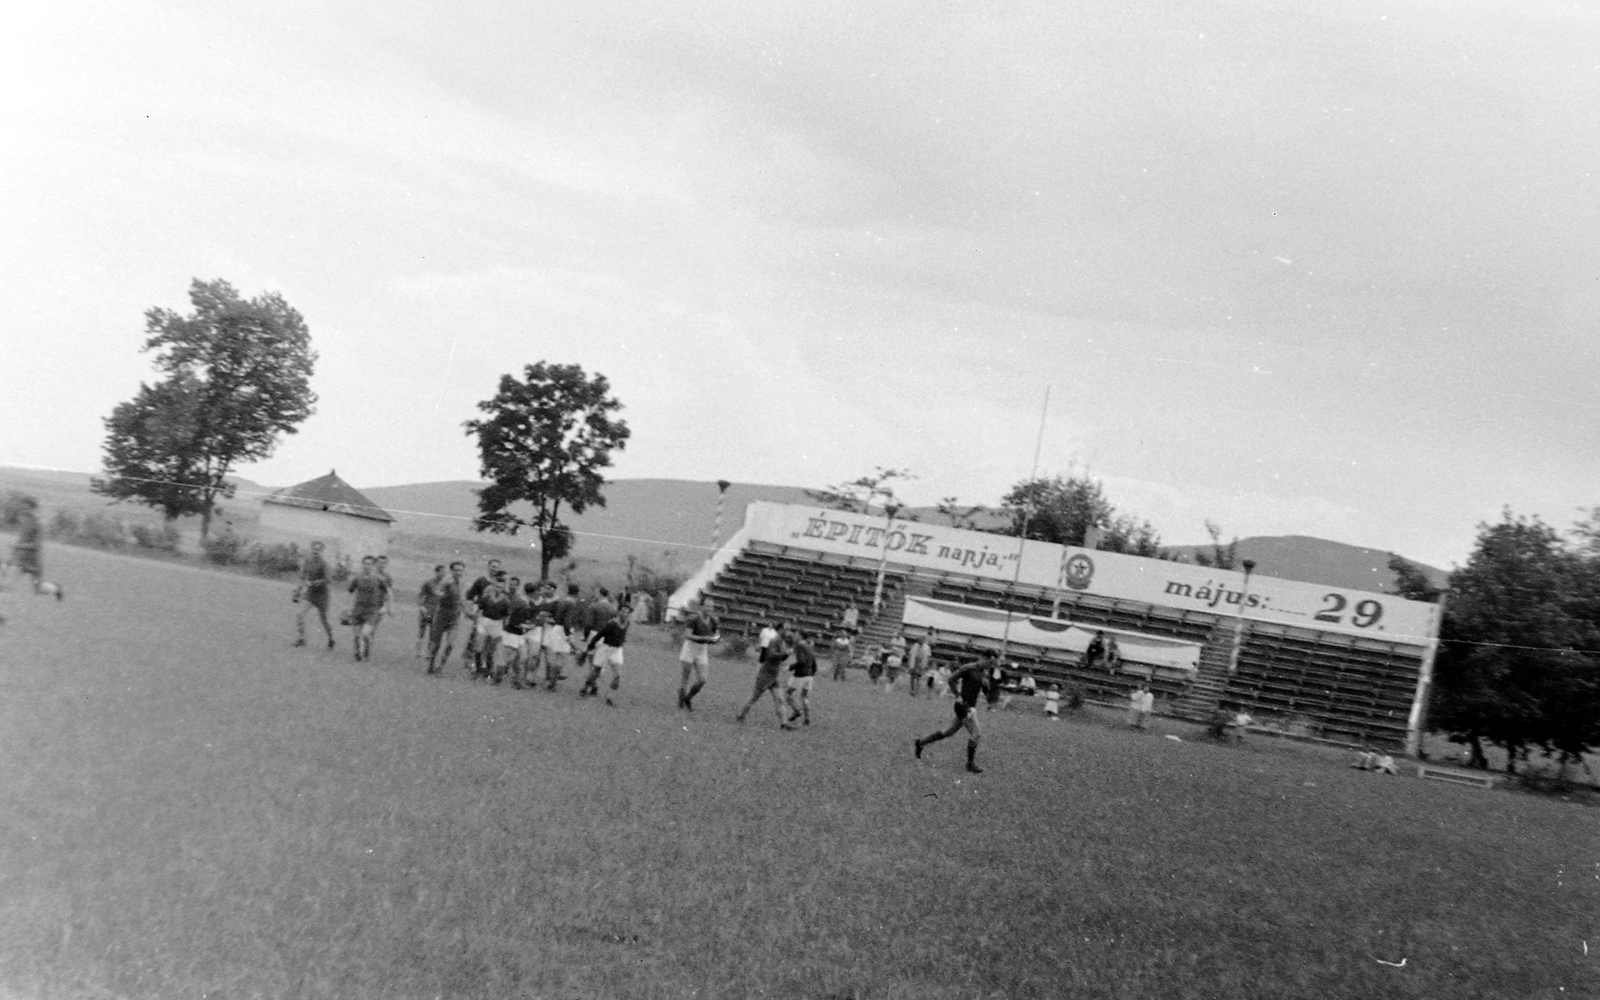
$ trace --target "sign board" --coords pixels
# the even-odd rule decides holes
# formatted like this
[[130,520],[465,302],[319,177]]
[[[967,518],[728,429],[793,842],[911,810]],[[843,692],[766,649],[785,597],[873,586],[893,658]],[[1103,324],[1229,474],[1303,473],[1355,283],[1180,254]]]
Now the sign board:
[[889,567],[968,575],[1003,583],[1013,582],[1169,607],[1373,638],[1388,642],[1425,645],[1433,634],[1436,606],[1385,594],[1250,575],[1231,571],[1035,541],[902,520],[806,506],[756,502],[747,507],[745,531],[752,540],[866,559],[885,559]]

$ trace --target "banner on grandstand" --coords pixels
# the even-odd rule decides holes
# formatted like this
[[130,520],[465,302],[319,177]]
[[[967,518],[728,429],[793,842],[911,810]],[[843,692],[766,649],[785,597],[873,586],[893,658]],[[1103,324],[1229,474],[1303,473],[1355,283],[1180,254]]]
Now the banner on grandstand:
[[746,529],[751,540],[873,560],[885,558],[889,565],[972,576],[1007,583],[1015,579],[1024,584],[1199,611],[1369,637],[1385,641],[1421,645],[1433,635],[1436,606],[1387,594],[1296,582],[1252,574],[1247,585],[1242,573],[1042,542],[1021,543],[1016,538],[814,507],[756,502],[747,507]]

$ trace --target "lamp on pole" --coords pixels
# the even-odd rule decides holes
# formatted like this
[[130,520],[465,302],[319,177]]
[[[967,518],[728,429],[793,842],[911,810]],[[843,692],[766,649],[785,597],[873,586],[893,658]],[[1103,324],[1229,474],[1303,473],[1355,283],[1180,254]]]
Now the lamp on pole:
[[1247,559],[1241,562],[1244,574],[1244,582],[1236,614],[1236,618],[1228,670],[1230,676],[1236,672],[1242,647],[1242,637],[1243,613],[1246,605],[1249,588],[1250,576],[1255,566],[1255,561]]
[[894,517],[901,508],[900,504],[891,500],[885,504],[886,516],[886,526],[881,541],[880,563],[878,567],[873,604],[873,613],[876,618],[880,610],[885,574],[888,549],[888,540]]
[[731,483],[726,480],[718,480],[716,484],[719,489],[715,511],[714,524],[710,548],[710,554],[714,556],[720,546],[721,527],[723,518],[725,495]]

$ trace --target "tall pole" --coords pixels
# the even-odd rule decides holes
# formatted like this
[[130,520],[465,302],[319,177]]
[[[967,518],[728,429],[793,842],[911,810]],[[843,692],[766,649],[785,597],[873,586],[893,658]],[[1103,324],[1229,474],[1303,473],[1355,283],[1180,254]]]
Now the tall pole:
[[1244,582],[1236,616],[1232,646],[1229,662],[1228,673],[1231,677],[1237,670],[1242,647],[1242,637],[1243,615],[1249,590],[1250,576],[1255,566],[1254,561],[1246,559],[1241,562],[1244,572]]
[[[1032,467],[1029,478],[1030,484],[1036,479],[1046,422],[1051,387],[1047,386],[1044,398]],[[1026,536],[1032,512],[1031,504],[1024,510],[1013,582],[1013,593],[1019,581]],[[1011,613],[1008,605],[1005,609],[1005,616],[1000,659],[1003,666],[1006,662],[1009,644],[1009,633],[1011,622]]]
[[716,485],[719,489],[716,505],[713,530],[708,558],[715,555],[720,547],[720,540],[726,492],[731,484],[728,480],[718,480]]
[[1421,739],[1426,727],[1433,670],[1440,641],[1440,635],[1448,593],[1443,593],[1439,597],[1421,664],[1412,706],[1408,718],[1405,752],[1408,756],[1420,758]]
[[892,527],[894,517],[900,508],[898,504],[889,501],[885,507],[887,516],[884,534],[881,540],[879,565],[877,571],[875,590],[873,602],[873,616],[877,616],[880,610],[886,567],[888,548],[888,537]]

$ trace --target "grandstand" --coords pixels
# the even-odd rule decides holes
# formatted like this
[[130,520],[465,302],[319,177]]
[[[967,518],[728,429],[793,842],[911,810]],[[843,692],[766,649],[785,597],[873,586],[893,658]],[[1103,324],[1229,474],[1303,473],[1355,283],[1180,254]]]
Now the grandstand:
[[[725,633],[754,632],[762,622],[782,619],[830,637],[840,630],[844,609],[853,603],[863,612],[858,657],[902,631],[913,637],[936,627],[935,661],[956,662],[987,648],[1003,649],[1008,669],[1097,698],[1120,700],[1142,680],[1152,685],[1162,713],[1203,722],[1221,706],[1235,706],[1288,733],[1397,748],[1414,740],[1437,631],[1435,607],[1389,595],[1345,590],[1167,562],[811,507],[751,503],[743,526],[668,602],[674,612],[696,596],[716,598]],[[1113,668],[1086,665],[1081,651],[1095,630],[1117,638],[1123,657]],[[876,615],[871,610],[881,576],[883,597]]]

